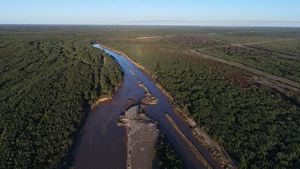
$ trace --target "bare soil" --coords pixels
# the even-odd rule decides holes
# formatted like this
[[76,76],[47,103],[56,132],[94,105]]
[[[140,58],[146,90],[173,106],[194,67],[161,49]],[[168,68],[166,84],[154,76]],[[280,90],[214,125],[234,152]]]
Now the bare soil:
[[151,169],[153,160],[155,155],[155,147],[158,136],[159,131],[156,124],[147,118],[145,114],[141,113],[138,106],[134,106],[128,110],[120,120],[122,123],[122,125],[126,127],[127,134],[128,138],[127,143],[127,169]]

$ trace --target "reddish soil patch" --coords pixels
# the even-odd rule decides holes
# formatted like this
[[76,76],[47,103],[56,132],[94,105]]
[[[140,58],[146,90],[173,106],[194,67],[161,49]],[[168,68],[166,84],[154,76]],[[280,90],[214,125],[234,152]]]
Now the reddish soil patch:
[[250,75],[237,74],[233,74],[231,77],[232,80],[235,84],[245,88],[250,86],[250,85],[254,83],[254,81]]

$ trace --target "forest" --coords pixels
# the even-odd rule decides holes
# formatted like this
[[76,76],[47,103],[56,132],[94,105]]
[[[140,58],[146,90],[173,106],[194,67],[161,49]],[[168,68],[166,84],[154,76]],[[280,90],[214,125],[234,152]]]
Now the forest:
[[108,96],[112,95],[116,88],[122,80],[122,71],[113,59],[90,45],[90,39],[82,36],[78,33],[59,30],[52,31],[42,30],[22,30],[18,29],[9,31],[5,30],[0,30],[0,69],[1,73],[0,82],[0,93],[1,97],[0,104],[0,168],[7,169],[12,168],[16,169],[51,168],[68,168],[71,158],[72,149],[93,103],[101,96]]
[[[199,125],[215,140],[222,145],[239,167],[244,169],[281,168],[288,168],[295,169],[300,167],[300,146],[299,142],[300,136],[300,109],[298,105],[282,96],[279,92],[266,86],[259,85],[253,81],[253,77],[251,73],[200,57],[190,52],[191,49],[203,49],[214,52],[214,56],[220,57],[247,64],[272,73],[297,81],[299,80],[298,60],[299,56],[296,52],[291,53],[287,56],[294,56],[293,60],[282,58],[281,48],[274,46],[275,51],[267,51],[259,49],[255,46],[265,46],[266,44],[251,45],[247,48],[229,47],[218,47],[224,45],[228,46],[233,43],[250,43],[295,37],[299,37],[300,30],[262,29],[257,28],[257,33],[249,33],[253,29],[217,28],[213,29],[207,28],[197,28],[184,29],[176,28],[167,30],[157,28],[136,36],[132,35],[133,30],[128,30],[126,36],[122,33],[116,34],[114,38],[107,37],[104,42],[108,46],[123,52],[144,66],[152,75],[174,98],[174,106],[178,106],[196,120]],[[295,42],[294,51],[298,51],[299,47]],[[289,52],[287,46],[283,52]]]
[[[151,74],[174,98],[174,106],[179,107],[192,118],[196,120],[197,124],[225,149],[238,166],[243,169],[283,168],[300,169],[300,112],[299,103],[291,100],[275,89],[256,83],[253,74],[215,61],[203,58],[190,50],[196,50],[223,59],[244,64],[294,81],[299,83],[299,76],[300,30],[295,28],[226,28],[204,27],[173,27],[79,26],[74,27],[68,26],[54,28],[29,26],[7,26],[0,28],[0,69],[1,73],[0,82],[0,168],[68,168],[72,161],[71,156],[74,144],[80,132],[92,105],[99,97],[112,95],[122,79],[122,71],[112,59],[97,49],[91,48],[90,41],[96,39],[105,45],[124,53],[145,67]],[[156,146],[157,168],[181,168],[182,164],[179,157],[172,147],[172,141],[161,135]],[[300,93],[293,93],[300,99]]]

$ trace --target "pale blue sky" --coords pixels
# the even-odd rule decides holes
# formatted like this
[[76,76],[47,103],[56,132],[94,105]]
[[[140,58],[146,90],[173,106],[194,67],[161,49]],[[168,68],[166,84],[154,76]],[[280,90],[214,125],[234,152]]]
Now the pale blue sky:
[[221,26],[300,26],[300,0],[46,0],[0,0],[0,24],[95,24],[103,25],[107,24],[128,25],[196,25]]

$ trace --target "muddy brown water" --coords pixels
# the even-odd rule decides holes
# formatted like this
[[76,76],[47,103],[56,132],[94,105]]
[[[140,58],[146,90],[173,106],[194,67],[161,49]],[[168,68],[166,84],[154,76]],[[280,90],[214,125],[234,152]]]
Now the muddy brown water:
[[186,168],[191,169],[206,168],[196,157],[189,146],[168,121],[164,113],[169,114],[174,120],[180,129],[185,135],[195,146],[213,168],[220,168],[220,167],[209,154],[207,149],[197,142],[188,125],[175,114],[168,99],[156,86],[149,76],[138,68],[129,60],[125,57],[109,49],[103,47],[99,44],[92,45],[102,50],[115,59],[116,62],[120,65],[124,72],[124,80],[122,85],[118,91],[113,97],[111,102],[105,103],[97,106],[95,111],[90,113],[88,117],[78,142],[75,147],[74,160],[74,169],[126,169],[126,155],[127,157],[126,140],[127,137],[124,128],[117,125],[120,115],[123,113],[127,103],[131,100],[141,100],[144,96],[144,89],[138,85],[141,81],[147,89],[158,99],[158,104],[146,106],[146,115],[154,120],[158,121],[160,131],[164,133],[179,155],[182,159]]

